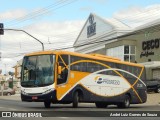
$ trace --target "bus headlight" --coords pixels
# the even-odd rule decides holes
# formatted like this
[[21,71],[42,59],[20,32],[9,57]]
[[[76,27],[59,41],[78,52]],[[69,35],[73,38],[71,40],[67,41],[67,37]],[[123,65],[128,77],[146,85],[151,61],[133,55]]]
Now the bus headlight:
[[21,90],[21,94],[27,95],[27,93]]

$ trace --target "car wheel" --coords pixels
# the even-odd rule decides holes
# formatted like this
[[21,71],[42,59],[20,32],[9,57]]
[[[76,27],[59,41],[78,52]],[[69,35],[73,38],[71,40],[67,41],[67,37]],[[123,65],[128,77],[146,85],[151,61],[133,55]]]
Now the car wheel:
[[11,96],[11,93],[7,93],[7,96]]
[[160,86],[159,89],[158,87],[156,92],[159,93],[160,93]]

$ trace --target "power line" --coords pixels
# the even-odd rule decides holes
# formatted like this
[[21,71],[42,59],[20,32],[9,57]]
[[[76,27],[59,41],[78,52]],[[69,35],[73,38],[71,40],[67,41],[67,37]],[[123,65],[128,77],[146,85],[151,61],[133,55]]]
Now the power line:
[[104,27],[103,25],[102,27]]
[[[98,37],[92,39],[88,39],[92,41],[98,39],[96,38],[101,38],[101,39],[107,36],[102,37],[98,36]],[[59,43],[64,43],[62,42],[56,42]],[[84,39],[85,41],[87,40],[85,39]],[[154,31],[155,31],[155,30],[154,29]],[[101,36],[102,36],[102,35],[101,34]],[[51,42],[51,44],[52,44],[52,43]],[[54,43],[53,42],[53,44],[54,44]]]
[[7,22],[5,23],[18,22],[16,21],[26,20],[24,19],[29,18],[36,15],[36,14],[40,14],[40,13],[50,9],[51,8],[56,6],[64,2],[65,1],[67,0],[62,0],[60,1],[59,1],[55,3],[41,9],[35,11],[27,14],[27,15],[14,19]]
[[64,1],[60,1],[58,2],[54,4],[52,4],[46,7],[36,11],[30,13],[26,15],[19,18],[17,18],[6,23],[16,22],[20,21],[19,22],[25,21],[24,20],[32,17],[43,12],[43,11],[48,9],[49,8],[55,6],[53,5],[57,6],[55,5],[59,4],[59,2],[63,2]]
[[[108,41],[112,41],[113,40],[122,38],[127,37],[133,35],[139,34],[145,31],[143,30],[139,30],[137,31],[123,35],[115,37],[109,39],[105,39],[100,41],[95,42],[91,42],[79,45],[74,46],[64,47],[63,48],[61,47],[53,50],[55,50],[68,49],[76,47],[81,47],[82,46],[94,44]],[[155,33],[155,29],[157,31],[159,31],[159,29],[153,28],[152,31],[153,33],[153,29]]]
[[[39,12],[38,13],[36,12],[36,14],[33,14],[33,15],[27,15],[28,17],[25,18],[26,17],[22,18],[19,21],[17,21],[12,24],[10,24],[10,26],[14,26],[21,23],[21,22],[27,21],[27,20],[30,20],[34,18],[39,17],[39,16],[43,15],[49,12],[49,11],[51,11],[51,10],[47,10],[47,11],[43,9],[42,9],[40,11],[42,11],[42,12]],[[57,8],[53,9],[53,8],[51,8],[52,10],[56,10],[70,4],[78,0],[72,0],[71,2],[67,3],[67,1],[69,1],[69,0],[61,1],[61,3],[58,4],[58,5],[61,5],[62,4],[62,6],[57,7]],[[63,2],[67,4],[62,4]],[[66,2],[65,1],[66,1]],[[56,6],[57,6],[57,5]]]
[[[128,36],[135,35],[135,34],[139,33],[145,30],[139,30],[134,32],[128,33],[129,34],[122,35],[117,37],[111,38],[110,39],[104,39],[105,40],[97,41],[97,42],[93,41],[92,42],[88,42],[89,43],[81,44],[81,45],[77,45],[73,47],[73,46],[70,46],[70,47],[64,47],[62,48],[62,46],[61,46],[55,50],[59,50],[59,49],[69,49],[69,48],[74,48],[74,47],[81,47],[81,46],[85,46],[86,45],[96,44],[96,43],[105,42],[105,41],[110,41],[115,39],[119,39],[124,37],[128,37]],[[154,31],[155,32],[160,30],[156,28],[156,27],[152,28],[152,33]],[[101,37],[101,39],[106,37],[105,35],[104,37]],[[96,40],[97,38],[95,38],[91,40]],[[99,37],[98,38],[99,38]],[[86,40],[86,39],[85,40]]]
[[[89,39],[89,40],[93,40],[98,38],[94,38],[94,39]],[[104,37],[106,37],[105,35]],[[91,43],[89,43],[90,45]],[[103,38],[103,37],[100,37]],[[83,44],[83,45],[85,45]],[[101,35],[102,36],[102,35]],[[86,39],[85,39],[86,40]],[[94,42],[95,43],[95,42]]]

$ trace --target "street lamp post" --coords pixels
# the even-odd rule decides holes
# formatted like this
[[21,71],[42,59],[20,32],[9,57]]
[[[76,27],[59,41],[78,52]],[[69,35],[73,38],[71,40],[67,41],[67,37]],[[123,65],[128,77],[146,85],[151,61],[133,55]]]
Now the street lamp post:
[[3,29],[3,30],[16,31],[24,32],[25,33],[36,40],[37,41],[42,45],[42,51],[44,51],[44,46],[43,42],[42,42],[38,39],[32,35],[27,32],[23,30],[17,29]]

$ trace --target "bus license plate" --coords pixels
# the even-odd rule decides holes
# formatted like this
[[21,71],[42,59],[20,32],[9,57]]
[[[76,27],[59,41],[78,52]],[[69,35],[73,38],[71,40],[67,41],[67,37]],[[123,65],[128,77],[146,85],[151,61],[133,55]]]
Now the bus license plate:
[[37,100],[39,98],[37,96],[33,96],[32,99],[33,100]]

